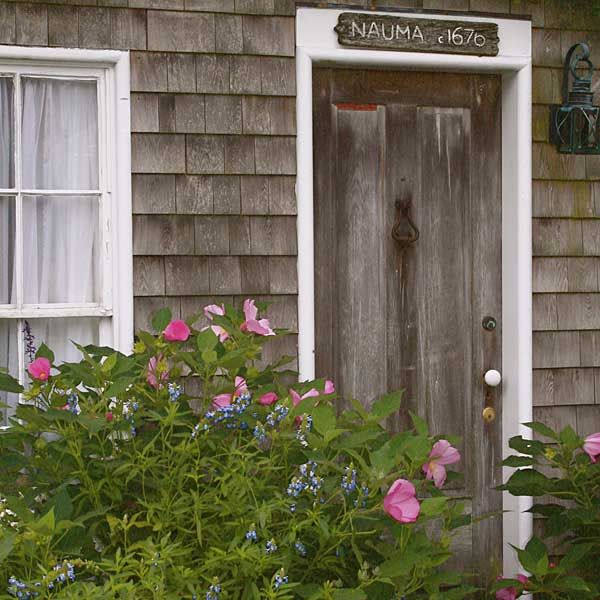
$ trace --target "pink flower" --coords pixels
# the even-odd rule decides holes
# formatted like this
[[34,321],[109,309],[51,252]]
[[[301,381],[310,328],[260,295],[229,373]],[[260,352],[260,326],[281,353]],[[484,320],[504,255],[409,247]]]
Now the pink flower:
[[[306,398],[320,396],[319,392],[315,388],[311,388],[310,390],[301,396],[299,393],[292,389],[289,390],[292,401],[295,408],[300,402]],[[298,427],[302,422],[302,416],[298,414],[295,418],[295,423]]]
[[245,332],[251,332],[263,336],[276,335],[270,327],[269,319],[263,319],[257,320],[258,309],[255,305],[254,300],[246,299],[243,305],[243,310],[246,320],[240,327],[241,330]]
[[420,504],[416,497],[416,491],[414,486],[410,481],[403,479],[397,479],[390,488],[384,499],[384,509],[392,518],[401,523],[412,523],[416,521],[420,511]]
[[114,417],[112,412],[107,412],[105,415],[106,420],[110,422],[114,420],[113,419]]
[[326,380],[323,392],[325,394],[331,394],[335,393],[335,388],[334,383],[330,380]]
[[165,329],[163,333],[165,340],[170,342],[181,341],[185,341],[189,338],[190,332],[190,328],[184,321],[180,320],[172,320]]
[[[212,304],[204,307],[204,313],[206,317],[212,321],[213,315],[224,316],[225,314],[225,308],[223,304],[219,306],[219,305]],[[219,339],[220,342],[224,342],[229,336],[228,332],[222,327],[218,325],[209,326],[211,329]]]
[[[518,597],[519,593],[515,587],[510,586],[497,591],[496,594],[496,600],[514,600]],[[523,585],[527,584],[529,580],[526,576],[520,574],[516,577]],[[500,576],[497,580],[503,580]]]
[[225,308],[223,304],[219,306],[219,305],[212,304],[204,307],[204,313],[206,317],[212,321],[213,315],[224,316],[225,314]]
[[236,376],[235,381],[235,389],[233,393],[223,393],[218,395],[213,398],[213,405],[217,408],[223,408],[230,405],[233,400],[237,398],[244,393],[248,392],[247,385],[245,379],[239,376]]
[[459,451],[455,448],[446,440],[440,440],[434,444],[430,453],[428,462],[423,465],[423,470],[428,480],[433,480],[436,487],[441,488],[444,484],[446,480],[446,470],[444,466],[458,462],[461,458]]
[[50,361],[44,357],[37,358],[28,365],[28,371],[31,377],[36,380],[42,381],[46,381],[50,375],[51,365]]
[[159,369],[159,364],[162,359],[162,355],[150,358],[147,368],[147,377],[146,377],[148,384],[156,389],[161,389],[163,386],[163,382],[167,381],[169,375],[166,370]]
[[277,402],[278,398],[277,394],[274,392],[268,392],[260,396],[258,402],[262,405],[271,405]]
[[593,463],[597,462],[597,457],[600,456],[600,433],[594,433],[585,438],[583,448],[584,452],[588,454],[590,458]]

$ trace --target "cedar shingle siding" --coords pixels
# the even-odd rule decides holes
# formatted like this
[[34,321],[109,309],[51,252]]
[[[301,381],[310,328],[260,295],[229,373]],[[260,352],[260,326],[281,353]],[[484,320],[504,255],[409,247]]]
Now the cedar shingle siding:
[[[295,125],[294,0],[58,0],[47,2],[0,1],[0,44],[131,49],[135,327],[147,327],[149,314],[166,304],[177,314],[191,314],[213,299],[238,301],[246,294],[277,301],[271,312],[276,326],[297,329],[295,212]],[[600,17],[593,16],[591,0],[348,0],[328,4],[366,8],[418,8],[531,15],[533,22],[533,110],[534,388],[535,416],[557,427],[570,423],[583,433],[600,430],[600,368],[600,157],[560,156],[548,142],[549,104],[560,101],[561,65],[567,48],[578,39],[591,43],[594,63],[600,67]],[[295,338],[284,341],[286,353],[295,353]],[[323,6],[324,2],[312,1],[302,5]]]

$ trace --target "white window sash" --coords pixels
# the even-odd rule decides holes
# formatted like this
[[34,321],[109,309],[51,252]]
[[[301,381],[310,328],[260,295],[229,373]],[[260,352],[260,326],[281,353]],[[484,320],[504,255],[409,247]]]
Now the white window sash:
[[[17,198],[15,261],[17,270],[17,297],[14,305],[0,305],[0,319],[25,319],[55,317],[107,317],[100,320],[100,344],[109,344],[122,351],[130,351],[133,338],[133,294],[132,271],[130,137],[130,98],[129,53],[119,51],[65,49],[57,48],[27,48],[11,46],[0,46],[0,75],[14,76],[15,88],[20,85],[20,76],[97,81],[98,111],[99,189],[85,190],[30,190],[21,188],[21,156],[15,155],[15,188],[0,189],[0,195],[8,195]],[[100,285],[98,303],[74,304],[50,304],[29,305],[23,303],[23,280],[22,213],[20,197],[27,195],[46,196],[64,196],[68,195],[95,196],[99,198],[99,230],[100,244],[99,263]],[[21,151],[21,129],[19,121],[21,113],[21,89],[15,89],[14,123],[16,151]]]

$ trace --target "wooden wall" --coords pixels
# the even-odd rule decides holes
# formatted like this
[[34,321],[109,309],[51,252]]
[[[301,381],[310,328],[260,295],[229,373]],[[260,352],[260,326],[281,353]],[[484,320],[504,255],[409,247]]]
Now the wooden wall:
[[[150,312],[167,303],[176,314],[188,315],[214,299],[239,300],[247,295],[276,300],[272,315],[276,326],[297,328],[297,293],[294,178],[295,174],[295,127],[294,0],[63,0],[29,2],[0,0],[0,44],[131,49],[132,70],[132,120],[135,296],[136,326],[146,326]],[[560,100],[561,62],[572,42],[585,39],[591,43],[595,63],[600,67],[600,18],[592,14],[592,0],[348,0],[326,3],[315,0],[296,3],[313,6],[347,6],[363,8],[423,8],[532,16],[534,28],[533,154],[534,232],[534,388],[535,416],[557,427],[570,423],[583,433],[600,430],[600,247],[600,158],[559,156],[548,142],[548,105]],[[287,339],[285,352],[295,352],[295,338]]]

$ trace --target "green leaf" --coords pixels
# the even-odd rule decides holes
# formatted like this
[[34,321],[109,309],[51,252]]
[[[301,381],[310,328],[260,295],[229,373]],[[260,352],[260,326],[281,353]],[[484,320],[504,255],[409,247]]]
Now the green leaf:
[[527,440],[520,436],[514,436],[509,441],[509,447],[520,453],[532,456],[544,454],[545,446],[542,442],[535,440]]
[[336,429],[336,417],[333,409],[329,406],[317,406],[312,410],[311,414],[313,421],[313,425],[318,432],[324,435],[330,430]]
[[528,423],[524,423],[524,427],[525,426],[531,429],[535,432],[551,439],[558,440],[559,438],[558,434],[553,430],[549,427],[542,423],[538,422],[530,422]]
[[574,569],[583,563],[585,557],[593,548],[593,544],[576,544],[571,547],[565,556],[561,558],[560,565],[561,569],[565,570]]
[[209,328],[198,334],[196,340],[198,349],[201,351],[214,349],[217,345],[219,340],[217,335]]
[[425,420],[415,413],[409,411],[412,422],[417,434],[424,436],[429,436],[429,429],[427,424]]
[[42,535],[50,535],[54,532],[55,528],[55,523],[54,508],[49,508],[51,509],[47,512],[39,519],[30,525],[31,529],[38,533]]
[[4,561],[8,557],[12,551],[14,543],[16,537],[16,533],[4,530],[4,534],[0,541],[0,563]]
[[421,502],[421,509],[420,513],[424,516],[436,516],[442,514],[447,505],[448,497],[444,496],[439,497],[427,498]]
[[42,343],[39,347],[36,353],[36,358],[41,357],[47,358],[50,362],[51,363],[53,364],[55,359],[54,354],[46,345],[45,343]]
[[559,438],[561,442],[571,448],[577,448],[581,446],[582,440],[573,429],[569,424],[559,433]]
[[203,360],[205,364],[213,364],[217,359],[217,353],[213,350],[204,350],[201,355],[202,359]]
[[371,411],[371,415],[379,421],[398,411],[401,405],[402,391],[398,391],[387,394],[383,396],[373,404]]
[[334,590],[332,596],[334,600],[367,600],[367,595],[363,590],[359,589],[342,588],[340,589]]
[[23,386],[21,386],[17,380],[8,374],[0,371],[0,391],[3,391],[13,393],[22,393],[24,390]]
[[528,543],[525,549],[517,549],[517,553],[521,564],[525,569],[538,576],[542,576],[547,573],[549,561],[545,545],[537,537],[533,537]]
[[590,591],[589,585],[582,579],[578,577],[574,576],[565,576],[557,579],[554,583],[558,588],[567,591]]
[[[366,429],[364,430],[355,432],[341,438],[334,446],[338,449],[347,449],[359,447],[363,447],[368,442],[377,438],[382,435],[382,431],[378,429]],[[301,406],[302,402],[299,406]]]
[[167,326],[171,322],[172,318],[172,314],[170,308],[165,307],[156,312],[152,318],[152,326],[157,333],[161,333]]
[[541,473],[533,469],[521,469],[513,473],[506,484],[505,484],[498,489],[506,490],[515,496],[541,496],[552,489],[552,481]]
[[136,377],[126,377],[113,382],[104,392],[105,397],[110,398],[116,396],[125,392],[129,386],[136,382]]
[[517,468],[522,467],[533,466],[536,460],[531,457],[513,455],[504,460],[503,463],[504,466],[513,467]]

